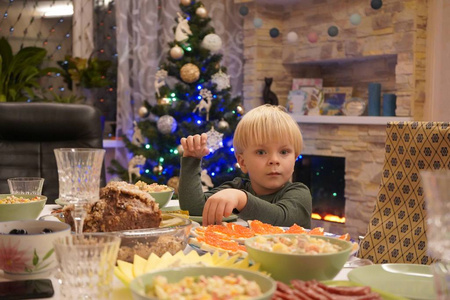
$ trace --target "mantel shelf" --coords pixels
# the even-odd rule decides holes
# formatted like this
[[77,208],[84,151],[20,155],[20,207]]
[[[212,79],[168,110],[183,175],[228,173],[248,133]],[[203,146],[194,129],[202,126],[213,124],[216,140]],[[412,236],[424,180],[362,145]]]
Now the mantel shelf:
[[291,114],[294,119],[299,123],[322,124],[342,124],[365,125],[385,125],[389,122],[398,121],[410,121],[413,119],[410,117],[394,117],[372,116],[308,116],[297,114]]

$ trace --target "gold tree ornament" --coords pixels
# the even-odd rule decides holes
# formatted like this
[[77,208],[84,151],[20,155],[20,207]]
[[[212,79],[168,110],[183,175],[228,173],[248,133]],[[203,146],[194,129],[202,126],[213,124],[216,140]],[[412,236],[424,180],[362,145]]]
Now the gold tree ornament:
[[180,46],[176,45],[170,49],[170,54],[171,58],[176,59],[176,60],[181,59],[184,55],[184,51]]
[[222,118],[218,123],[218,129],[223,130],[225,130],[229,128],[229,123]]
[[138,111],[138,115],[142,118],[145,118],[149,116],[149,112],[146,106],[141,106]]
[[201,6],[196,9],[196,15],[200,17],[201,18],[206,18],[208,15],[208,13],[205,7]]
[[167,183],[167,186],[174,188],[174,193],[177,194],[178,194],[179,178],[178,176],[174,176],[170,178]]
[[187,83],[192,83],[196,82],[199,78],[200,76],[200,72],[199,68],[195,65],[191,63],[186,63],[180,70],[180,76],[183,81]]
[[183,6],[187,6],[191,5],[192,0],[181,0],[180,2]]
[[161,97],[163,98],[158,98],[157,100],[157,104],[160,105],[170,105],[171,103],[171,99],[167,97]]
[[245,111],[243,107],[240,105],[239,104],[236,108],[236,112],[241,115],[243,115]]

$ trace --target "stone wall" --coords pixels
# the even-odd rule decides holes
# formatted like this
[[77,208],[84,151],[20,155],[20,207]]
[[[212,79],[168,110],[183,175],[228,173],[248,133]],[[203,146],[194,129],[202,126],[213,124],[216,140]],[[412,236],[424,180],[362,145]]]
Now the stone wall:
[[[272,89],[278,96],[282,105],[286,103],[293,77],[323,77],[324,86],[353,86],[353,96],[367,99],[368,82],[381,82],[383,92],[395,93],[397,97],[397,116],[409,116],[416,120],[422,119],[423,105],[425,97],[425,56],[427,13],[427,0],[384,0],[382,8],[376,11],[370,7],[370,1],[352,0],[234,0],[249,7],[249,14],[244,17],[244,106],[248,110],[263,103],[262,96],[264,77],[273,77]],[[326,230],[337,233],[349,232],[353,239],[364,234],[373,209],[379,187],[384,156],[385,126],[375,125],[337,125],[319,124],[300,124],[305,140],[305,154],[337,156],[346,157],[346,224],[314,221],[313,226],[323,226]],[[298,42],[290,43],[286,40],[287,33],[292,31],[298,34]],[[361,24],[352,25],[348,18],[355,13],[361,15]],[[338,27],[340,33],[334,37],[328,36],[327,29],[333,25]],[[307,35],[311,32],[318,33],[318,40],[315,44],[308,41]],[[274,27],[280,29],[280,35],[275,38],[270,37],[269,30]],[[263,19],[262,27],[256,28],[253,22],[255,18]]]

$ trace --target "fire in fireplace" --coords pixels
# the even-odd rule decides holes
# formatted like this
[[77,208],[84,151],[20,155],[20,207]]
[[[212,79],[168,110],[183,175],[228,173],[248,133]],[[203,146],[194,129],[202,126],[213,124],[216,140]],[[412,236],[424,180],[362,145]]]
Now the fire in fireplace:
[[312,196],[312,218],[314,219],[340,223],[345,223],[345,157],[337,157],[313,155],[301,155],[297,160],[295,167],[293,178],[294,182],[302,182],[310,188]]

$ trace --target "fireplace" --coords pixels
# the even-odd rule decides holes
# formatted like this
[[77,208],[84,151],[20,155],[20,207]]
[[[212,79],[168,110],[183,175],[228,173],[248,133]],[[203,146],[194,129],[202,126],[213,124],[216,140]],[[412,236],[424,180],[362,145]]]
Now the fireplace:
[[338,157],[314,155],[301,155],[296,162],[293,179],[293,181],[301,182],[309,187],[312,195],[312,219],[340,223],[345,223],[345,157]]

